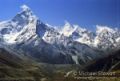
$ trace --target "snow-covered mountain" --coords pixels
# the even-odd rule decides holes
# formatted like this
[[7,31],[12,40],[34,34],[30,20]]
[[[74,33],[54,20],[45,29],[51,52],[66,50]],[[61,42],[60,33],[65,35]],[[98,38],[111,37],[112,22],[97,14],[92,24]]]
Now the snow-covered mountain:
[[98,50],[101,49],[111,49],[111,45],[114,48],[120,46],[118,46],[120,42],[120,34],[118,29],[113,29],[106,27],[97,27],[97,31],[96,33],[89,31],[86,29],[82,28],[77,25],[71,25],[70,23],[66,22],[62,29],[57,29],[48,25],[49,24],[45,24],[34,15],[30,8],[25,5],[22,6],[22,11],[16,15],[13,19],[6,21],[0,22],[0,46],[1,48],[5,48],[8,51],[13,53],[17,55],[18,54],[24,56],[26,56],[40,62],[55,63],[59,64],[59,63],[82,64],[89,62],[91,60],[99,58],[105,56],[104,51]]
[[93,47],[96,47],[102,50],[106,50],[110,49],[108,50],[115,49],[117,47],[119,47],[120,37],[120,30],[116,29],[118,28],[113,29],[109,27],[105,26],[101,26],[97,25],[96,28],[97,28],[96,32],[92,32],[84,28],[82,28],[77,25],[71,25],[70,23],[66,22],[61,32],[64,36],[71,37],[72,39],[72,40],[82,43],[86,44]]
[[119,41],[120,35],[120,31],[117,29],[113,29],[106,26],[97,26],[96,36],[94,40],[94,46],[95,46],[99,48],[105,50],[109,50],[117,48],[119,48],[119,45],[118,47],[120,40]]
[[87,29],[79,27],[78,25],[72,25],[68,22],[66,22],[61,32],[64,36],[70,37],[75,41],[89,45],[92,45],[94,39],[94,35],[96,35],[92,32],[87,30]]
[[21,35],[19,34],[21,34],[25,32],[27,32],[27,35],[23,35],[26,36],[25,39],[24,38],[18,41],[25,40],[27,40],[27,39],[29,36],[30,35],[34,34],[36,30],[36,26],[35,28],[34,25],[37,21],[37,17],[34,15],[33,15],[32,11],[26,6],[24,5],[20,8],[22,8],[22,12],[18,13],[13,19],[6,21],[0,22],[0,34],[3,38],[6,43],[12,43],[19,42],[15,40]]

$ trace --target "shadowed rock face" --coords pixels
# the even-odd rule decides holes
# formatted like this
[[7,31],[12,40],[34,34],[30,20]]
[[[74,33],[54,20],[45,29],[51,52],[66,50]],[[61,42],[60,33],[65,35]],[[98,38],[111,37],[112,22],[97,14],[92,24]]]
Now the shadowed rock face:
[[104,58],[102,58],[96,61],[92,61],[94,62],[86,66],[84,70],[87,71],[92,71],[90,72],[95,71],[109,71],[120,70],[120,50],[113,52],[108,56]]

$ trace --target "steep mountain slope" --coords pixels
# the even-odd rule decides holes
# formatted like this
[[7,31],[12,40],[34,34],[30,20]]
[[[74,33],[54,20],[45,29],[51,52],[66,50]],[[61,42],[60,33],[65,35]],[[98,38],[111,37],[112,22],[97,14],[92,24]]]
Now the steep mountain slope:
[[[33,14],[32,16],[32,11],[27,7],[25,7],[25,5],[21,8],[23,8],[23,11],[17,14],[13,19],[8,21],[4,21],[0,23],[0,33],[2,36],[2,37],[4,40],[5,41],[8,43],[14,43],[16,38],[21,32],[21,31],[25,31],[23,30],[27,27],[25,26],[31,22],[33,22],[34,25],[34,23],[36,18]],[[33,29],[31,28],[30,28],[31,30]],[[32,32],[31,33],[32,35]]]

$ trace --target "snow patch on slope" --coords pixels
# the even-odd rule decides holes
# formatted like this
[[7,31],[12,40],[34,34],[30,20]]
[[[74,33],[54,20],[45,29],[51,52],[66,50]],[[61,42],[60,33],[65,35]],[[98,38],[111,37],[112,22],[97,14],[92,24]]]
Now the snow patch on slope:
[[73,61],[77,64],[79,64],[78,60],[78,56],[73,55],[72,57]]

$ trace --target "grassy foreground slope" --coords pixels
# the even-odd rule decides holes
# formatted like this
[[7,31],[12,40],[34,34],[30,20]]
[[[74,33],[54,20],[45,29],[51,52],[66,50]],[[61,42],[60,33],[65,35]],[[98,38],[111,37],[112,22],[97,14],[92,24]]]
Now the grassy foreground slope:
[[76,65],[72,65],[66,64],[68,65],[64,64],[66,65],[56,65],[52,64],[38,63],[31,60],[32,59],[22,58],[22,59],[15,55],[10,53],[3,49],[0,49],[0,81],[63,81],[65,80],[64,75],[68,72],[74,69],[79,69],[78,67],[80,66]]
[[109,78],[109,77],[105,79],[101,78],[103,79],[80,79],[78,75],[77,77],[79,78],[74,78],[77,76],[74,76],[74,72],[84,71],[91,72],[96,72],[100,71],[109,72],[115,72],[119,74],[120,72],[120,50],[109,56],[104,58],[102,58],[96,61],[93,61],[89,64],[84,67],[84,68],[79,65],[71,65],[67,64],[61,65],[63,64],[56,65],[52,64],[38,63],[33,61],[33,60],[25,58],[22,58],[22,59],[15,55],[10,53],[3,49],[0,49],[0,81],[108,81],[120,81],[120,79],[119,77],[114,79]]

